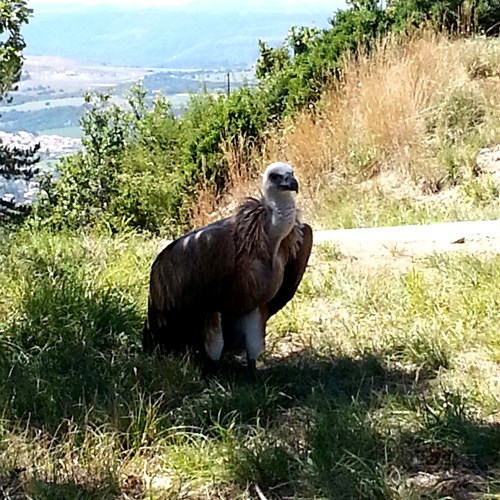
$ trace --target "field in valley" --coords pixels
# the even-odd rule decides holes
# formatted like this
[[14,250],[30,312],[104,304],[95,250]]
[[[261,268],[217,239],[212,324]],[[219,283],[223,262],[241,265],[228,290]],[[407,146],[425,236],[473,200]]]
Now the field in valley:
[[[84,100],[83,96],[85,92],[109,92],[113,94],[113,100],[118,103],[125,103],[124,94],[128,88],[140,81],[151,96],[160,90],[171,101],[174,112],[181,113],[189,97],[190,92],[197,92],[205,86],[210,91],[225,90],[227,86],[227,70],[123,67],[100,65],[80,64],[74,61],[58,57],[40,56],[27,56],[23,69],[23,77],[19,85],[19,90],[13,93],[13,103],[3,103],[0,107],[0,128],[7,132],[16,132],[22,130],[39,134],[55,129],[59,135],[73,137],[83,111]],[[231,72],[232,86],[239,86],[252,78],[252,71],[239,69]]]

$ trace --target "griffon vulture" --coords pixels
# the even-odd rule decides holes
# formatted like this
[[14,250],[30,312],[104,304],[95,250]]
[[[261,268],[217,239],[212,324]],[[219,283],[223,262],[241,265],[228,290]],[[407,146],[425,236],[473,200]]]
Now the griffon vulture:
[[233,215],[191,232],[170,243],[157,257],[151,269],[147,316],[143,334],[143,348],[148,353],[157,348],[164,352],[180,351],[188,347],[202,354],[207,361],[217,364],[224,349],[246,349],[249,373],[254,374],[256,362],[265,345],[265,330],[267,320],[286,305],[294,295],[305,271],[312,247],[312,228],[300,222],[295,201],[298,183],[289,164],[277,162],[268,166],[264,173],[260,198],[247,198],[239,206]]

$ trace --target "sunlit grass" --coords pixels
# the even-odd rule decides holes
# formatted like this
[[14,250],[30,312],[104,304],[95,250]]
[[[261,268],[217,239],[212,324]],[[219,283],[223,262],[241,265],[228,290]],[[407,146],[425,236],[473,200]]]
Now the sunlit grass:
[[368,187],[354,184],[344,185],[340,184],[333,188],[325,188],[319,192],[314,203],[303,200],[305,219],[317,229],[327,229],[389,226],[470,220],[487,220],[500,218],[500,184],[493,184],[489,179],[472,180],[452,190],[431,196],[424,196],[413,193],[391,193],[375,185]]
[[221,375],[214,379],[204,379],[190,360],[145,358],[140,351],[140,333],[144,316],[149,266],[159,243],[134,234],[110,237],[25,232],[3,239],[0,311],[1,374],[0,483],[4,496],[22,494],[38,498],[142,497],[147,498],[237,498],[258,497],[258,491],[268,498],[408,498],[456,496],[466,491],[500,493],[496,472],[500,466],[499,389],[500,357],[500,261],[498,257],[438,256],[421,260],[411,270],[402,272],[385,268],[367,270],[347,260],[329,243],[315,248],[311,266],[293,302],[271,320],[258,382],[249,382],[239,362],[228,359]]

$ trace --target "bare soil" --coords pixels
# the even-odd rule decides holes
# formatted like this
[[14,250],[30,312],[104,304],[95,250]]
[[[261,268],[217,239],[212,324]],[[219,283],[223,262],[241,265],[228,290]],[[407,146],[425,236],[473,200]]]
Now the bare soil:
[[[496,254],[500,252],[500,218],[495,220],[450,222],[419,225],[315,231],[314,236],[315,243],[331,242],[335,245],[337,258],[346,259],[363,266],[407,268],[419,260],[434,253],[457,252],[480,254]],[[480,150],[476,162],[479,174],[488,176],[496,181],[500,181],[500,145]]]
[[373,266],[397,266],[406,267],[424,257],[435,253],[452,252],[459,252],[481,254],[494,254],[500,252],[500,219],[485,221],[468,221],[415,225],[315,231],[314,236],[315,244],[329,242],[334,244],[339,258],[353,261],[360,265]]

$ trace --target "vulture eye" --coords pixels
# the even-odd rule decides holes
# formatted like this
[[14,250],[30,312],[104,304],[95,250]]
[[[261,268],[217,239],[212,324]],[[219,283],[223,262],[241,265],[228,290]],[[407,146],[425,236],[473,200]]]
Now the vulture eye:
[[275,173],[271,173],[269,177],[271,181],[276,181],[280,177],[279,174]]

